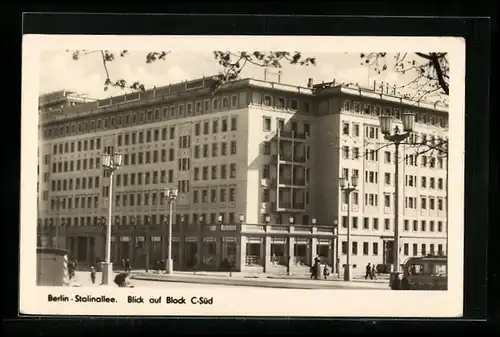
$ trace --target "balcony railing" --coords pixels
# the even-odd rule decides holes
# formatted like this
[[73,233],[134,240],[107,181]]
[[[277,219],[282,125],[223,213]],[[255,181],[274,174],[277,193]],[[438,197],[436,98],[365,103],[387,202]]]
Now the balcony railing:
[[297,139],[304,140],[307,138],[307,134],[294,131],[284,131],[280,130],[278,135],[279,135],[280,138],[285,138],[297,140]]
[[[286,154],[280,153],[279,158],[280,163],[298,163],[302,164],[306,162],[306,157],[302,155],[300,155]],[[278,161],[278,155],[274,154],[271,158],[271,162],[275,165]]]

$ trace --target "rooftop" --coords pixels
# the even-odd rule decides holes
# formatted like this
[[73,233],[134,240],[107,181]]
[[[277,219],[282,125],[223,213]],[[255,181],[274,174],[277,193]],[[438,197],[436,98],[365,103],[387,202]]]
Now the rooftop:
[[[211,76],[152,88],[142,92],[133,92],[98,100],[88,98],[71,91],[63,90],[39,95],[39,107],[66,102],[74,102],[79,104],[73,105],[64,105],[50,110],[50,116],[44,116],[45,121],[54,121],[72,116],[81,116],[85,114],[91,114],[102,111],[112,107],[130,107],[163,100],[175,99],[194,91],[207,94],[211,92],[215,77]],[[427,102],[415,102],[396,95],[388,90],[382,91],[350,85],[340,84],[333,82],[314,85],[310,84],[306,87],[249,78],[230,81],[218,89],[223,91],[246,86],[262,88],[267,88],[273,90],[298,93],[307,96],[339,93],[377,99],[384,101],[397,103],[445,112],[449,111],[448,107],[441,104],[434,104]]]

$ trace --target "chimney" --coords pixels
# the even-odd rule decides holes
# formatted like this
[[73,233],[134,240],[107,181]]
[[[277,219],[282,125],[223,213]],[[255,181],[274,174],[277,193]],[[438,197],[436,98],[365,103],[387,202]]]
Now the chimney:
[[309,78],[308,81],[307,87],[310,88],[314,87],[313,86],[313,78]]
[[390,84],[386,83],[386,94],[388,94],[389,90],[389,85]]
[[383,94],[384,90],[384,83],[382,80],[381,83],[379,87],[380,91],[381,89],[380,93]]
[[374,80],[373,83],[373,91],[376,91],[376,80]]
[[396,84],[394,84],[393,87],[393,95],[396,95]]

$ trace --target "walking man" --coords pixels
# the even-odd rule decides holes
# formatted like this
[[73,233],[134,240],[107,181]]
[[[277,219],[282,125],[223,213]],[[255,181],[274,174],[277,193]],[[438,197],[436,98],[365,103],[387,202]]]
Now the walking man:
[[369,276],[371,280],[372,279],[373,279],[371,263],[369,262],[366,267],[365,280],[368,279]]

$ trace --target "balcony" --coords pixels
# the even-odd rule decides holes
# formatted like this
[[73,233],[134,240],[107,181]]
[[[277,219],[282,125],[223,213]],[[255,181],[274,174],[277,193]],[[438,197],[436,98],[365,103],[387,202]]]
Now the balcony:
[[306,209],[306,204],[304,203],[296,203],[284,202],[280,202],[277,207],[276,211],[281,212],[279,211],[294,212],[304,212]]
[[[306,183],[305,179],[294,179],[286,178],[282,177],[284,178],[279,178],[279,186],[282,187],[286,187],[291,188],[289,187],[300,188],[304,188],[306,187]],[[272,184],[273,187],[276,187],[276,183],[277,183],[276,179],[273,179]]]
[[[306,161],[306,157],[301,155],[302,156],[296,155],[294,156],[290,154],[280,154],[279,159],[279,163],[281,164],[285,163],[304,164]],[[271,163],[276,164],[278,163],[278,155],[274,154],[276,155],[272,155],[271,159]]]
[[278,137],[283,139],[300,140],[306,140],[307,136],[307,134],[305,133],[301,133],[294,131],[284,131],[280,130],[278,134]]

